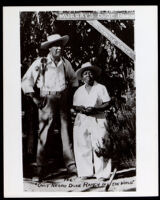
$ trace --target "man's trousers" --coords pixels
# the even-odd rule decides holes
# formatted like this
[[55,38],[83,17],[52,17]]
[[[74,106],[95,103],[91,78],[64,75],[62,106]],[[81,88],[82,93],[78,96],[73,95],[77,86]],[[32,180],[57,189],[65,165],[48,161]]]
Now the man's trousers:
[[68,127],[69,129],[69,112],[68,97],[68,93],[67,89],[65,90],[59,94],[52,94],[43,95],[43,97],[46,101],[45,106],[41,109],[39,109],[39,133],[38,137],[37,158],[37,166],[40,167],[45,165],[46,161],[45,159],[46,157],[45,152],[46,154],[45,147],[48,133],[51,127],[52,122],[53,123],[57,116],[60,116],[60,129],[62,142],[63,152],[63,157],[65,164],[67,168],[71,165],[75,164],[74,156],[73,154],[72,145],[70,141]]

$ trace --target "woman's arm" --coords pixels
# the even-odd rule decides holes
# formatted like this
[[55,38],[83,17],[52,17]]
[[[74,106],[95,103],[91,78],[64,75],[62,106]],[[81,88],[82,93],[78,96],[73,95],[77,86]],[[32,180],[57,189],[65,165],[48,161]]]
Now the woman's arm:
[[89,115],[98,113],[99,112],[106,110],[107,106],[108,108],[109,102],[105,102],[101,105],[100,105],[93,107],[87,107],[85,110],[85,114]]
[[77,112],[79,112],[85,114],[86,110],[84,106],[73,106],[73,109]]
[[95,107],[89,107],[85,108],[84,106],[74,106],[72,107],[76,110],[75,111],[88,115],[95,114],[101,111],[102,111],[106,110],[107,106],[108,108],[109,102],[104,102],[103,104]]
[[97,111],[103,111],[108,107],[109,103],[110,102],[105,102],[101,105],[96,106],[93,108]]

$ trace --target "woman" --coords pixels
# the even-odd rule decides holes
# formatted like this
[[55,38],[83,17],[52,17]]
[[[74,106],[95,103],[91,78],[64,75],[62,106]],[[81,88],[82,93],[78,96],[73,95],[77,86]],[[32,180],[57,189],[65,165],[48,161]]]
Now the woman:
[[75,109],[78,113],[75,119],[73,132],[74,136],[74,150],[77,168],[78,172],[78,176],[84,178],[91,177],[95,177],[99,179],[107,179],[110,177],[111,169],[111,159],[109,158],[105,159],[102,155],[98,154],[100,149],[105,149],[109,141],[109,134],[107,131],[107,122],[104,111],[105,111],[107,107],[110,100],[109,94],[108,94],[107,90],[104,85],[100,84],[95,81],[95,75],[100,75],[101,70],[98,67],[90,65],[92,64],[88,62],[83,64],[79,70],[77,70],[77,77],[85,83],[85,84],[78,88],[74,95],[73,101],[73,105]]

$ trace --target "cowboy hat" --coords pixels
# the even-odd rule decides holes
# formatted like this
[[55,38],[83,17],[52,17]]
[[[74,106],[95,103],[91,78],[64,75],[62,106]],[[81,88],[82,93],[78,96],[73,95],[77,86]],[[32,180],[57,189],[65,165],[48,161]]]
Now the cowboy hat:
[[100,75],[101,71],[101,69],[96,66],[93,65],[89,62],[85,62],[87,63],[82,64],[81,68],[76,71],[77,78],[80,80],[82,79],[82,73],[87,70],[91,70],[95,72],[95,75],[98,75],[96,76]]
[[52,35],[51,35],[47,37],[47,41],[43,42],[40,47],[42,48],[40,49],[47,49],[53,46],[54,46],[55,43],[60,42],[61,42],[62,46],[65,46],[69,39],[69,36],[68,35],[62,36],[58,34],[54,34]]

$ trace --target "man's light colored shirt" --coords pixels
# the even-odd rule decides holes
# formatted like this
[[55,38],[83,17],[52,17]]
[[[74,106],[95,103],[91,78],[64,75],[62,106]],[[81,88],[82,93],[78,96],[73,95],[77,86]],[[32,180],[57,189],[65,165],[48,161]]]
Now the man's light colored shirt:
[[98,105],[102,105],[102,103],[110,101],[110,97],[106,88],[104,85],[100,84],[95,81],[89,93],[87,91],[85,87],[85,84],[78,88],[75,93],[73,99],[73,105],[76,106],[93,107],[97,106]]
[[64,58],[62,61],[62,57],[60,60],[57,65],[56,67],[55,63],[51,60],[50,54],[48,54],[47,58],[46,69],[44,75],[40,74],[40,75],[38,79],[37,78],[39,73],[39,70],[42,70],[42,67],[41,58],[36,59],[32,64],[22,79],[22,89],[24,93],[27,93],[34,92],[34,86],[36,81],[37,83],[37,87],[45,91],[63,91],[67,86],[67,80],[65,79],[68,79],[71,85],[77,87],[78,85],[78,81],[76,77],[75,73],[72,67],[70,62],[66,59]]

